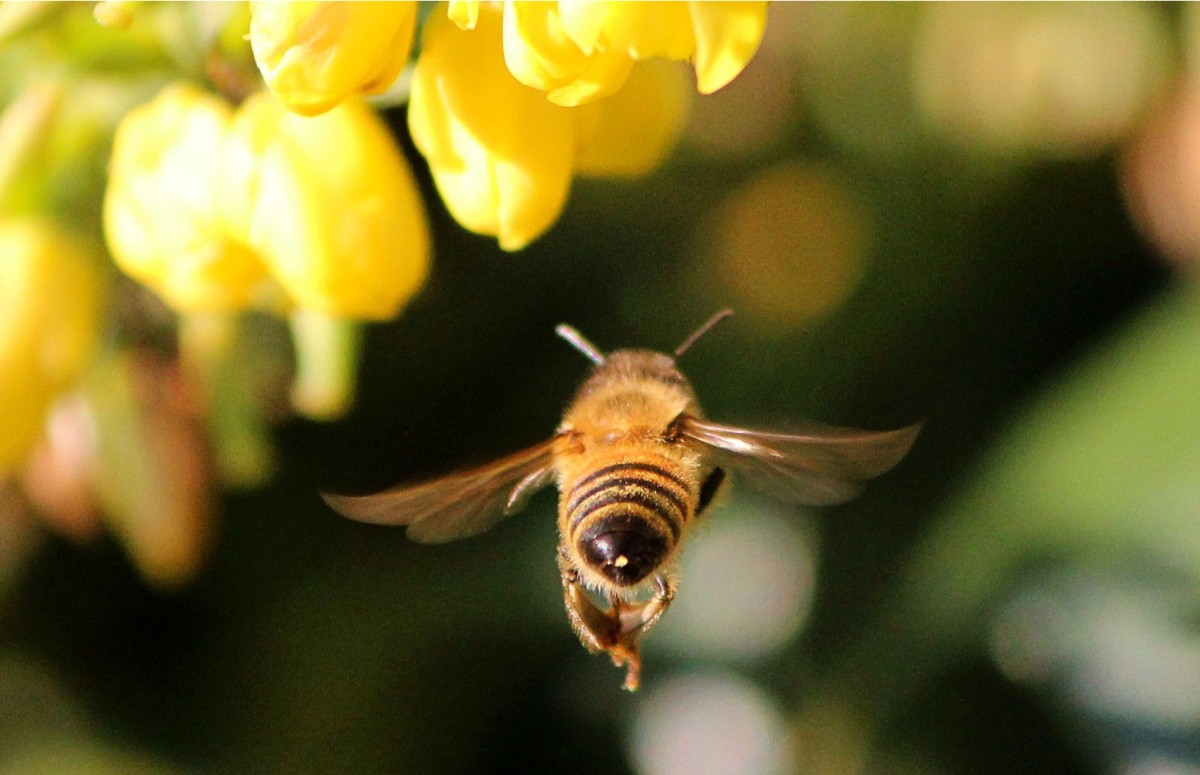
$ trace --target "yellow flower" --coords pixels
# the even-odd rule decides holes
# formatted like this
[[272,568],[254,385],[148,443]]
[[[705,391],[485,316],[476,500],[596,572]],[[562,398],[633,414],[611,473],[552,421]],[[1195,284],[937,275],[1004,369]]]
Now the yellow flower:
[[505,3],[504,48],[506,61],[514,76],[524,84],[546,91],[549,99],[557,104],[576,105],[613,93],[622,86],[632,61],[658,58],[693,61],[699,92],[709,94],[734,79],[756,53],[766,24],[766,2],[596,2],[592,0],[562,0],[552,3],[509,0]]
[[385,123],[360,99],[352,98],[318,117],[304,118],[288,112],[270,93],[262,92],[243,103],[233,120],[223,159],[218,195],[226,231],[255,252],[297,307],[331,316],[381,319],[393,316],[416,291],[427,273],[430,249],[427,223],[417,186]]
[[410,131],[417,147],[427,159],[440,194],[455,220],[473,232],[497,237],[503,250],[518,250],[545,232],[560,216],[574,174],[630,176],[646,174],[666,156],[680,132],[687,107],[687,88],[678,75],[654,63],[640,63],[633,69],[626,87],[612,96],[570,109],[549,103],[542,92],[519,83],[508,70],[503,59],[501,10],[491,5],[481,5],[473,29],[465,30],[439,14],[429,18],[413,80],[408,114]]
[[429,260],[429,239],[422,203],[407,165],[383,121],[356,97],[315,118],[297,117],[266,91],[253,96],[236,111],[217,98],[188,84],[170,85],[156,100],[130,113],[117,129],[105,202],[105,231],[114,260],[130,275],[153,288],[173,307],[183,312],[227,311],[258,307],[280,310],[295,307],[338,317],[381,318],[392,317],[423,281]]
[[91,253],[48,223],[30,220],[0,222],[0,320],[0,406],[4,407],[4,422],[0,429],[0,473],[19,465],[41,433],[46,413],[54,398],[81,376],[92,360],[98,338],[103,291],[102,276]]
[[545,231],[558,218],[566,199],[572,178],[575,149],[575,120],[570,110],[548,103],[544,94],[518,83],[505,66],[502,52],[500,11],[490,5],[480,7],[474,30],[463,31],[439,13],[427,19],[420,56],[414,71],[408,117],[413,141],[428,161],[441,197],[456,220],[471,231],[498,237],[502,249],[518,250]]
[[130,112],[121,122],[115,134],[104,206],[104,227],[109,248],[117,264],[131,276],[154,289],[170,304],[183,312],[240,309],[250,306],[267,278],[264,266],[246,246],[230,238],[219,218],[214,197],[225,140],[232,118],[232,109],[221,100],[185,83],[166,87],[155,100]]
[[269,88],[293,111],[305,115],[315,115],[330,109],[352,94],[382,92],[394,81],[403,68],[409,56],[417,13],[416,2],[252,2],[250,41],[255,59]]

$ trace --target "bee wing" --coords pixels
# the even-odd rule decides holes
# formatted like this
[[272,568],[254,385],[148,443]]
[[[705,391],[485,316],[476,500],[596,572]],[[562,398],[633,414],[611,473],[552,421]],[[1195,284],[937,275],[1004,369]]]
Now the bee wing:
[[321,494],[325,501],[334,509],[350,519],[377,524],[406,525],[408,538],[423,543],[441,543],[482,533],[505,517],[519,510],[536,490],[549,483],[552,477],[552,453],[555,439],[549,440],[486,465],[415,485],[402,485],[374,494],[359,496]]
[[789,502],[810,505],[829,505],[843,502],[857,495],[865,481],[886,472],[898,463],[913,445],[921,425],[914,425],[891,431],[876,432],[839,428],[818,429],[806,434],[786,434],[754,431],[685,416],[678,425],[681,438],[708,448],[719,465],[730,469],[743,477],[749,485]]

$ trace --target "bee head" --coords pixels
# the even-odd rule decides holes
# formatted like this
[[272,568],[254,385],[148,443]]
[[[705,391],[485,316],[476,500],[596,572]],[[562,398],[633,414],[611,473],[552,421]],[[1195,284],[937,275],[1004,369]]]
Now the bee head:
[[617,514],[601,518],[587,528],[578,539],[578,547],[581,554],[590,567],[618,586],[631,586],[637,584],[661,565],[669,549],[667,538],[645,519],[626,514]]

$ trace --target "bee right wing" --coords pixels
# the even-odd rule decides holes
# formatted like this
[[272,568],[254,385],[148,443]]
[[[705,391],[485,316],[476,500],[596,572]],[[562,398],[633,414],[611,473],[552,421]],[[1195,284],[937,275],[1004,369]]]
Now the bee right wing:
[[553,474],[552,460],[556,437],[486,465],[415,485],[402,485],[374,494],[358,496],[321,494],[332,508],[350,519],[377,524],[408,525],[406,536],[419,543],[441,543],[482,533],[521,508],[532,493],[549,483]]
[[789,502],[808,505],[830,505],[844,502],[857,495],[865,481],[886,472],[898,463],[913,445],[921,425],[914,425],[892,431],[875,432],[841,428],[822,428],[803,434],[787,434],[757,431],[716,423],[685,415],[679,421],[678,432],[681,439],[707,447],[718,465],[742,475],[749,485]]

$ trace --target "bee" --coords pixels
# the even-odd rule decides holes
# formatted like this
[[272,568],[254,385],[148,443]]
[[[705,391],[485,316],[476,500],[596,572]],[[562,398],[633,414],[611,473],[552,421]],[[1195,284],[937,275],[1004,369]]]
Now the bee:
[[558,428],[548,440],[489,464],[426,482],[362,496],[324,495],[325,500],[344,516],[364,522],[407,526],[407,536],[421,543],[439,543],[477,535],[522,508],[531,494],[554,481],[558,489],[558,562],[568,620],[584,646],[594,653],[607,652],[617,667],[627,666],[624,688],[635,691],[640,681],[640,641],[665,613],[677,593],[676,561],[683,538],[714,500],[729,472],[787,502],[828,506],[854,497],[864,482],[896,466],[915,441],[919,425],[881,432],[822,427],[803,434],[762,432],[705,420],[693,388],[675,361],[731,310],[724,310],[711,317],[670,354],[629,348],[604,354],[572,327],[561,324],[555,331],[595,365],[569,405]]

